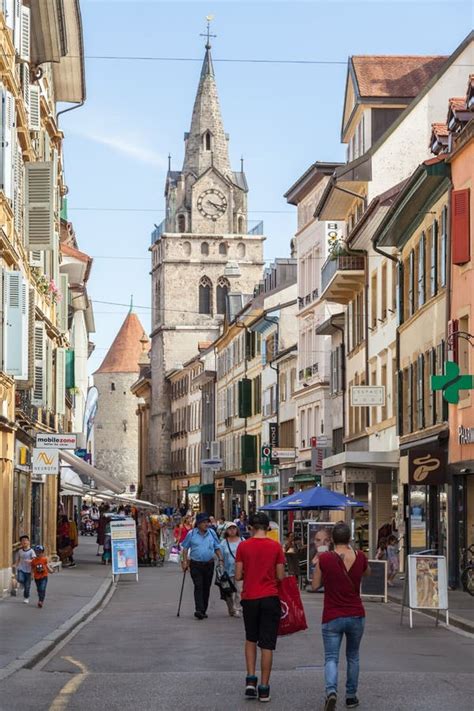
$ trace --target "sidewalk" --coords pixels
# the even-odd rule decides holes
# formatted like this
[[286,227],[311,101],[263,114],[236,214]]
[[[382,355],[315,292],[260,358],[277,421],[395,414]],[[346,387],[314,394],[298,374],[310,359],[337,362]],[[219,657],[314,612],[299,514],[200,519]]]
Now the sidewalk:
[[25,666],[26,662],[25,655],[30,654],[33,647],[43,642],[45,651],[55,638],[58,642],[78,621],[74,616],[82,617],[81,611],[96,596],[93,607],[97,606],[106,594],[112,582],[110,566],[101,565],[100,558],[96,556],[97,546],[95,538],[79,536],[79,545],[74,554],[77,567],[63,570],[49,576],[45,606],[41,610],[37,606],[37,592],[33,581],[29,606],[24,604],[22,590],[14,597],[10,597],[0,600],[0,675],[8,673],[5,668],[9,665]]
[[[474,598],[462,590],[448,591],[448,597],[450,624],[471,633],[474,633]],[[403,595],[403,580],[397,580],[395,587],[388,587],[388,597],[389,601],[401,604]],[[425,609],[423,613],[436,618],[436,613]],[[442,610],[440,613],[440,621],[444,622],[445,618],[445,614]]]

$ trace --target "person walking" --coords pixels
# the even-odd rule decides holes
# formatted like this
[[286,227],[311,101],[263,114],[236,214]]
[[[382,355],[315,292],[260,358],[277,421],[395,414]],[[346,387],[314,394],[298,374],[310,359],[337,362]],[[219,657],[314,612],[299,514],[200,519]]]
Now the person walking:
[[173,533],[176,545],[179,545],[183,542],[190,530],[192,530],[192,516],[185,516],[183,520],[176,526]]
[[[245,694],[246,698],[258,698],[262,702],[270,702],[270,678],[281,613],[281,607],[278,591],[278,581],[285,577],[285,559],[282,545],[266,536],[271,522],[266,514],[260,512],[252,515],[249,521],[252,537],[242,542],[237,548],[235,578],[237,582],[243,581],[242,598],[242,605],[246,637],[245,646],[245,655],[247,672]],[[261,651],[261,672],[260,685],[256,675],[257,644]]]
[[181,560],[183,573],[189,568],[194,587],[195,619],[202,620],[208,617],[207,612],[210,592],[214,571],[214,559],[217,555],[219,565],[223,566],[223,558],[220,543],[215,532],[209,528],[209,516],[205,513],[197,513],[195,528],[189,531],[182,544],[183,551]]
[[20,538],[20,542],[21,548],[18,550],[16,558],[16,575],[18,583],[23,586],[24,603],[28,605],[29,601],[32,575],[31,568],[32,561],[35,557],[35,554],[30,544],[30,540],[28,535],[22,535]]
[[395,579],[399,571],[400,564],[399,557],[399,553],[398,540],[395,535],[391,535],[387,541],[387,550],[388,572],[388,586],[393,587],[395,582]]
[[236,588],[236,592],[230,595],[226,595],[225,599],[230,617],[240,617],[241,613],[240,598],[242,583],[235,580],[235,573],[236,553],[240,543],[242,542],[237,526],[234,522],[227,522],[224,528],[223,539],[221,543],[221,550],[223,555],[224,565],[224,569],[227,574]]
[[53,570],[49,564],[48,560],[44,553],[45,548],[41,545],[36,545],[34,549],[36,556],[31,563],[31,567],[38,595],[38,607],[42,608],[44,603],[48,578],[48,573],[52,573]]
[[238,528],[242,538],[248,538],[248,521],[246,511],[242,510],[239,517],[234,520],[234,521]]
[[326,692],[325,711],[334,711],[337,703],[338,669],[340,648],[344,634],[346,637],[347,678],[346,685],[346,707],[355,708],[360,704],[357,695],[359,672],[359,649],[364,630],[365,612],[360,595],[360,587],[362,576],[370,574],[367,558],[363,552],[354,550],[350,545],[350,527],[341,522],[333,527],[333,536],[334,550],[321,553],[316,557],[312,581],[312,589],[317,590],[324,584],[324,601],[322,621],[322,632],[325,654],[325,680]]

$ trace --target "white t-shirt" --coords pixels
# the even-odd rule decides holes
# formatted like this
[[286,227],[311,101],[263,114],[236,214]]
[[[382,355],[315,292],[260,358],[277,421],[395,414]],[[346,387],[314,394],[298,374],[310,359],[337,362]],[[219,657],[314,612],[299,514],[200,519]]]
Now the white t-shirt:
[[25,573],[31,573],[31,562],[36,556],[32,548],[30,548],[25,550],[21,548],[18,552],[17,559],[17,569]]

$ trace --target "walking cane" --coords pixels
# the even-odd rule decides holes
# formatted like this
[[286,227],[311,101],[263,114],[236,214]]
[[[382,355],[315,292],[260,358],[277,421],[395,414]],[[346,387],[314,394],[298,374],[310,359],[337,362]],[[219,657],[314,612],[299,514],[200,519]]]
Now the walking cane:
[[178,608],[177,615],[177,617],[180,617],[180,612],[183,594],[184,588],[185,579],[187,571],[187,567],[184,571],[183,576],[181,589]]

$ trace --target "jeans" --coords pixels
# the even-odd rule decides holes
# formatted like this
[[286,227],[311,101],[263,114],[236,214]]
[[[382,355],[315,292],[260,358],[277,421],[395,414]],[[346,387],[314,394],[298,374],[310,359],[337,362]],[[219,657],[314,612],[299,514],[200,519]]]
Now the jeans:
[[346,694],[348,698],[356,695],[358,686],[359,668],[359,647],[364,631],[365,617],[341,617],[322,624],[322,632],[325,654],[325,674],[326,694],[337,693],[339,654],[343,636],[346,635],[346,649],[347,669]]
[[36,589],[37,587],[38,598],[40,602],[44,602],[45,597],[46,593],[46,589],[48,581],[48,577],[46,576],[40,579],[35,579]]
[[206,613],[208,606],[209,599],[214,570],[214,561],[212,560],[208,562],[200,562],[191,560],[190,565],[190,572],[194,585],[195,612]]
[[27,573],[21,570],[17,570],[17,580],[19,584],[23,586],[24,590],[24,598],[29,600],[30,592],[32,575],[31,573]]

